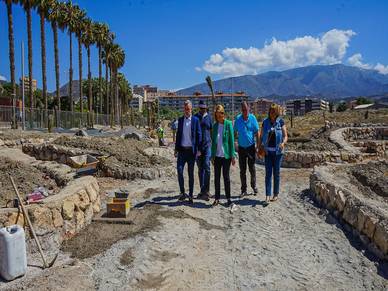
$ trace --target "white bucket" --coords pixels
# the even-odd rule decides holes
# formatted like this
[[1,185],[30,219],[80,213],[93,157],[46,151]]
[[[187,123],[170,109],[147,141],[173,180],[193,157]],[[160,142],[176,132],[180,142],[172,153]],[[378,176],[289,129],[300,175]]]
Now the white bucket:
[[11,225],[13,226],[5,227],[0,229],[0,276],[9,281],[21,276],[25,275],[27,268],[27,259],[26,252],[25,235],[24,231],[22,227],[18,225]]

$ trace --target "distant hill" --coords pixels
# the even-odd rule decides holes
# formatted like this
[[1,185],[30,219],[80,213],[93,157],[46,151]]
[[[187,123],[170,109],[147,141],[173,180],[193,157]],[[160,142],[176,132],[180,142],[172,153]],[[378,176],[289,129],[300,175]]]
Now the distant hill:
[[[77,80],[73,80],[72,83],[72,92],[74,100],[78,100],[79,96],[79,81]],[[66,84],[60,87],[60,95],[61,97],[65,97],[69,96],[69,87],[70,87],[69,83],[66,83]],[[52,96],[54,96],[56,95],[56,91],[53,92],[49,94]]]
[[[255,75],[248,75],[223,79],[214,81],[214,87],[215,91],[230,92],[243,91],[251,97],[274,97],[277,99],[289,99],[298,96],[319,96],[328,99],[339,99],[354,96],[367,96],[384,94],[388,92],[388,75],[384,75],[374,70],[370,70],[339,64],[334,65],[316,65],[287,70],[279,72],[273,71]],[[180,90],[176,93],[180,95],[192,94],[197,91],[204,93],[210,93],[206,83],[202,83],[185,89]]]

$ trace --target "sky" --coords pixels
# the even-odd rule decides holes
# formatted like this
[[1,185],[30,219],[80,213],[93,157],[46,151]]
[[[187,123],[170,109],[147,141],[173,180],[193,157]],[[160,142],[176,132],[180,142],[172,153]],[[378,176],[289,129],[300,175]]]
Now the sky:
[[[122,70],[131,84],[148,84],[171,90],[188,87],[203,82],[207,75],[211,75],[214,80],[225,77],[259,73],[271,70],[281,70],[316,64],[328,64],[341,63],[376,70],[383,74],[388,74],[388,23],[386,19],[388,12],[388,0],[346,0],[338,1],[330,0],[320,1],[294,0],[290,1],[238,0],[113,0],[108,2],[99,0],[72,0],[87,11],[88,16],[95,21],[106,22],[116,35],[116,40],[123,48],[126,54],[126,62]],[[8,51],[8,29],[6,7],[2,0],[0,6],[0,79],[10,79]],[[16,59],[16,77],[21,77],[21,41],[27,44],[26,17],[24,12],[18,5],[13,6]],[[41,88],[41,63],[39,17],[34,11],[33,16],[33,75]],[[69,57],[69,38],[66,31],[59,34],[60,68],[61,86],[68,81]],[[46,22],[48,89],[54,92],[55,86],[53,39],[50,24]],[[92,75],[98,76],[97,48],[92,48]],[[74,74],[76,80],[78,76],[77,44],[74,40],[73,58]],[[86,53],[84,49],[84,79],[87,71]],[[27,49],[25,47],[25,56],[27,60]],[[26,60],[25,71],[27,75],[27,61]]]

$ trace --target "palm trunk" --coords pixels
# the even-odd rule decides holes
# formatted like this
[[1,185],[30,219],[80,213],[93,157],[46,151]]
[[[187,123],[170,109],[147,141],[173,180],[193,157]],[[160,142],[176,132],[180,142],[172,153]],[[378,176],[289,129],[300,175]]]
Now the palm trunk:
[[[54,39],[54,51],[55,67],[56,87],[56,98],[58,105],[57,103],[58,108],[58,112],[62,111],[61,110],[60,91],[60,81],[59,62],[58,43],[58,33],[57,24],[56,22],[52,22],[52,26]],[[59,124],[56,125],[59,126]]]
[[45,16],[43,11],[41,11],[40,14],[40,23],[41,43],[41,49],[42,69],[42,86],[43,86],[42,95],[44,102],[45,110],[44,114],[45,122],[46,125],[48,119],[47,118],[48,103],[47,94],[47,87],[46,66],[46,55],[45,34]]
[[16,91],[15,70],[15,65],[14,44],[13,24],[12,5],[11,0],[7,0],[9,1],[6,1],[7,8],[8,22],[8,30],[9,50],[10,72],[11,81],[12,89],[12,101],[13,107],[12,114],[13,124],[13,128],[17,128],[16,113]]
[[113,70],[110,66],[110,92],[109,96],[110,102],[110,122],[112,128],[114,124],[114,98],[113,89],[114,77]]
[[114,89],[115,99],[115,111],[116,123],[119,123],[119,110],[118,93],[118,73],[116,68],[114,73],[115,75]]
[[106,89],[105,96],[105,112],[108,116],[109,112],[109,79],[109,70],[108,61],[106,61],[105,68],[105,85]]
[[[69,96],[70,106],[70,110],[73,114],[74,111],[74,107],[73,92],[72,88],[73,78],[73,69],[72,54],[73,56],[72,49],[72,33],[73,32],[69,31],[69,55],[70,59],[69,76]],[[72,123],[74,121],[73,119]],[[71,115],[73,116],[75,115]]]
[[99,113],[102,114],[102,110],[103,104],[102,99],[102,62],[101,49],[101,45],[99,45],[98,48],[99,67],[99,88],[98,92],[99,106]]
[[28,1],[26,12],[27,16],[27,22],[28,42],[28,59],[29,79],[29,92],[30,108],[32,109],[35,107],[33,94],[33,90],[32,85],[33,77],[32,58],[33,60],[32,51],[32,23],[30,2]]
[[[79,32],[78,37],[78,50],[79,68],[79,94],[80,110],[81,114],[83,111],[83,100],[82,95],[83,97],[82,86],[82,46],[81,39],[81,35]],[[81,115],[82,117],[82,114]]]
[[92,127],[93,127],[93,103],[92,88],[91,77],[91,73],[90,54],[90,46],[87,46],[87,50],[88,66],[88,99],[89,117],[89,126]]

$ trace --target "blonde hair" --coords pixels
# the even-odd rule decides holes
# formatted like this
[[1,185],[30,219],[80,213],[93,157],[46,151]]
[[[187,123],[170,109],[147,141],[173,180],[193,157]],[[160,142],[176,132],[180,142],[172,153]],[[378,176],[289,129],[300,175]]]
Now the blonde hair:
[[215,107],[214,116],[215,121],[218,122],[217,117],[217,112],[221,112],[225,114],[224,108],[223,106],[219,104],[220,105],[218,105]]
[[275,120],[278,116],[279,118],[280,112],[280,110],[279,105],[278,105],[274,103],[272,104],[271,105],[268,112],[268,118],[270,118],[270,114],[271,110],[274,110],[275,114],[276,118],[275,116]]

